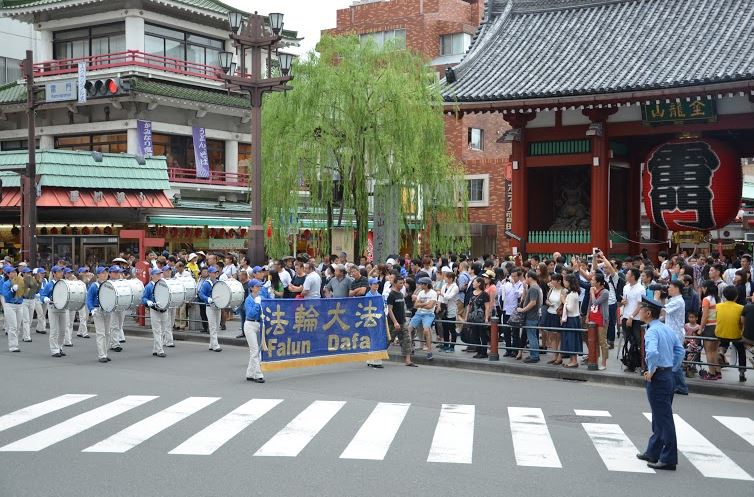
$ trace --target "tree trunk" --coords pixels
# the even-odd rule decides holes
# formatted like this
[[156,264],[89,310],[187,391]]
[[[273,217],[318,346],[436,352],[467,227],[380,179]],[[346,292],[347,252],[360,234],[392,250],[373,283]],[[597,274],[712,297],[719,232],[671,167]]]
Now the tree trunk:
[[325,256],[332,254],[333,238],[333,205],[332,201],[327,201],[327,229],[326,244],[324,254]]

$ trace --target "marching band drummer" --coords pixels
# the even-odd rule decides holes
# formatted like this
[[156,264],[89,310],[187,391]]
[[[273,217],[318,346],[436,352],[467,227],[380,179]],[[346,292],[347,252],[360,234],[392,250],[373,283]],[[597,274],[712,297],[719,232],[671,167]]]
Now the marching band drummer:
[[149,308],[150,316],[150,322],[153,333],[153,356],[164,358],[166,355],[162,347],[163,332],[164,328],[169,325],[169,314],[163,310],[158,308],[154,300],[154,292],[155,284],[162,278],[162,270],[158,268],[153,268],[150,272],[150,282],[145,286],[142,298],[142,304]]
[[99,363],[106,363],[111,360],[108,356],[108,346],[110,342],[111,323],[112,314],[102,310],[99,300],[99,288],[108,278],[108,272],[106,268],[101,266],[96,268],[95,272],[96,276],[96,281],[92,282],[87,290],[86,307],[93,318],[95,328],[96,342]]
[[[68,347],[73,347],[72,338],[73,334],[73,330],[75,318],[77,311],[68,310],[68,319],[64,336],[64,341],[63,346]],[[77,279],[76,275],[71,268],[65,267],[63,270],[65,279],[73,281]]]
[[[173,336],[173,329],[175,325],[176,314],[177,308],[169,308],[165,311],[168,316],[168,325],[162,330],[162,345],[168,347],[175,347]],[[162,269],[162,279],[176,279],[173,275],[173,268],[167,264]]]
[[[117,352],[121,352],[123,349],[121,343],[125,342],[125,339],[123,331],[123,325],[125,317],[125,311],[116,311],[111,312],[110,331],[110,350]],[[109,269],[109,278],[112,280],[118,280],[123,278],[123,274],[121,266],[114,263]]]
[[261,367],[260,348],[259,343],[260,339],[261,303],[260,289],[262,288],[262,283],[256,279],[251,279],[248,284],[250,292],[244,302],[246,317],[244,324],[244,332],[250,351],[250,356],[246,374],[247,381],[252,381],[258,383],[265,383]]
[[39,298],[41,302],[48,306],[48,318],[50,325],[50,329],[49,344],[52,357],[61,357],[66,355],[62,350],[60,346],[60,342],[64,337],[65,331],[67,327],[68,314],[68,310],[59,310],[52,305],[49,305],[52,301],[53,288],[56,283],[63,278],[64,268],[56,265],[51,268],[52,277],[42,289],[39,294]]
[[[41,334],[46,334],[47,318],[47,304],[42,303],[35,294],[34,305],[35,303],[35,310],[37,318],[36,327],[36,333]],[[38,286],[37,294],[46,285],[48,281],[45,276],[46,272],[45,268],[39,267],[33,270],[33,276]]]
[[4,301],[5,320],[7,324],[8,344],[10,352],[20,352],[19,344],[18,340],[19,330],[22,325],[23,317],[23,302],[22,293],[19,293],[20,288],[18,282],[13,280],[18,278],[17,268],[10,266],[5,266],[3,271],[5,275],[5,280],[2,286],[2,293]]
[[40,288],[39,284],[36,279],[32,276],[32,270],[25,266],[22,268],[18,266],[24,281],[23,308],[22,338],[23,342],[32,342],[30,333],[31,329],[31,323],[34,313],[35,308],[36,296]]
[[203,282],[199,290],[198,297],[206,306],[206,311],[210,337],[210,343],[209,350],[217,352],[222,351],[218,339],[218,331],[220,326],[221,314],[221,310],[214,306],[211,296],[212,292],[212,288],[218,280],[218,268],[213,265],[208,268],[209,279]]
[[[89,313],[87,308],[85,306],[78,310],[79,325],[78,327],[77,336],[83,338],[90,338],[88,331],[87,325]],[[80,267],[78,271],[79,278],[88,288],[92,283],[92,275],[87,267]]]

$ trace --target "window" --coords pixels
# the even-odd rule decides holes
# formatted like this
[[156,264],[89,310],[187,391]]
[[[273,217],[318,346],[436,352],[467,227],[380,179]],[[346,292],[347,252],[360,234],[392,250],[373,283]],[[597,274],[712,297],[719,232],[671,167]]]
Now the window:
[[469,207],[487,207],[489,204],[489,174],[481,174],[479,175],[466,175],[465,177],[467,189],[467,199]]
[[[191,136],[184,136],[160,134],[155,133],[153,136],[154,155],[162,155],[166,156],[167,163],[169,168],[192,169],[195,167],[195,163],[193,145],[193,140]],[[225,171],[225,142],[217,140],[207,140],[207,148],[210,165],[210,169],[214,171]]]
[[471,43],[471,35],[464,33],[455,33],[453,34],[448,34],[440,36],[440,52],[442,56],[453,55],[462,55],[467,51]]
[[114,133],[112,134],[80,135],[68,136],[60,136],[55,138],[55,149],[85,151],[97,151],[105,153],[127,153],[127,135],[124,133]]
[[484,130],[477,128],[468,128],[468,145],[469,149],[481,151],[484,150]]
[[17,59],[0,57],[0,85],[19,80],[22,78],[22,71],[20,65],[22,61]]
[[206,37],[150,24],[145,24],[145,51],[151,54],[213,66],[219,66],[219,52],[225,49],[223,40]]
[[114,23],[101,26],[54,32],[53,39],[54,60],[73,58],[77,58],[121,52],[125,50],[125,23]]
[[359,37],[361,42],[365,42],[368,40],[373,40],[379,48],[383,47],[385,43],[394,43],[397,48],[406,48],[406,29],[395,29],[397,30],[392,30],[361,34]]

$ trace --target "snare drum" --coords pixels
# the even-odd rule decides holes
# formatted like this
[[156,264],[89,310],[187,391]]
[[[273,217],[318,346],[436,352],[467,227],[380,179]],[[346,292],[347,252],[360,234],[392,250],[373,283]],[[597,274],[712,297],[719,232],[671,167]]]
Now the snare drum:
[[197,295],[197,285],[196,281],[192,278],[182,278],[177,281],[181,281],[184,287],[184,303],[188,304],[193,302]]
[[235,308],[242,304],[244,299],[244,293],[243,284],[237,280],[231,279],[218,281],[212,287],[211,297],[215,306],[220,309],[231,308]]
[[184,287],[181,281],[173,279],[161,279],[154,285],[154,297],[157,307],[162,310],[180,307],[184,302]]
[[142,300],[144,289],[144,284],[137,278],[131,278],[133,279],[124,280],[130,285],[132,294],[132,300],[131,307],[135,308],[142,305]]
[[101,309],[105,312],[125,311],[132,307],[133,296],[132,289],[127,280],[108,280],[100,285],[98,294]]
[[85,305],[87,289],[86,284],[78,280],[68,280],[64,279],[56,282],[53,288],[52,297],[54,307],[58,310],[78,311]]

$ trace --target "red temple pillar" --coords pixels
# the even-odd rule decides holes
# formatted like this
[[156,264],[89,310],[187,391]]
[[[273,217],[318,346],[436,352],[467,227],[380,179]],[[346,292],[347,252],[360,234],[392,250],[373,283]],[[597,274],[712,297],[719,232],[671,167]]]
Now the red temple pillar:
[[[512,150],[512,203],[511,207],[512,223],[511,228],[514,234],[521,237],[524,242],[528,241],[528,207],[527,203],[528,193],[528,172],[526,166],[526,152],[527,146],[525,128],[526,124],[536,116],[535,112],[507,114],[502,117],[513,127],[508,133],[513,133]],[[521,251],[525,250],[519,243],[515,242]]]
[[592,139],[593,162],[591,168],[591,245],[600,249],[606,254],[610,254],[609,237],[609,213],[610,205],[609,201],[610,183],[610,149],[607,131],[607,118],[618,109],[586,109],[582,112],[592,121],[589,133]]

